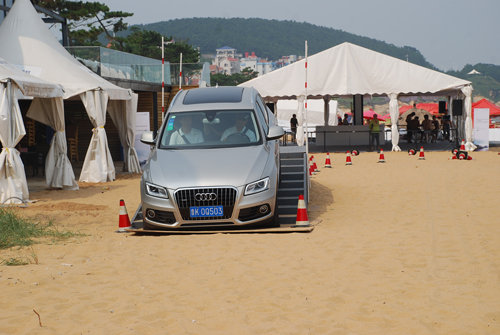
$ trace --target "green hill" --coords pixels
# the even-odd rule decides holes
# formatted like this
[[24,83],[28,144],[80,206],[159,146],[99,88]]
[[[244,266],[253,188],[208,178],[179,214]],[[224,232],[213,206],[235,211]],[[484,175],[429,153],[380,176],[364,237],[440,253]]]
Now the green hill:
[[[448,74],[461,78],[472,82],[473,90],[473,96],[479,96],[484,97],[492,101],[496,102],[500,101],[500,66],[491,64],[487,64],[477,63],[479,64],[472,65],[468,64],[460,71],[447,71]],[[473,70],[473,69],[479,72],[479,74],[467,74]]]
[[318,26],[308,23],[302,23],[291,21],[268,20],[255,18],[192,18],[188,19],[178,19],[137,26],[143,29],[156,31],[165,36],[172,36],[177,39],[181,39],[196,47],[200,47],[201,53],[208,53],[215,54],[216,49],[225,46],[233,47],[240,53],[255,51],[258,56],[271,60],[275,60],[287,55],[304,55],[304,41],[307,40],[310,55],[327,49],[344,42],[350,42],[403,60],[407,59],[413,63],[435,69],[433,65],[426,61],[422,54],[415,48],[408,46],[400,47],[381,41],[353,34],[340,30]]
[[[178,19],[136,26],[142,29],[155,31],[165,36],[172,36],[178,40],[183,40],[195,47],[199,47],[201,53],[214,54],[216,49],[225,46],[233,47],[240,53],[253,51],[260,57],[276,60],[287,55],[304,55],[304,41],[308,40],[309,54],[311,55],[344,42],[349,42],[404,60],[435,70],[439,70],[424,57],[416,48],[409,46],[399,47],[386,42],[349,33],[341,30],[319,26],[302,22],[270,20],[255,18],[191,18],[187,19]],[[500,101],[500,66],[491,64],[478,64],[474,65],[467,65],[460,71],[448,71],[447,73],[473,82],[475,96],[479,95],[494,101]],[[480,75],[467,75],[473,68],[480,72]]]

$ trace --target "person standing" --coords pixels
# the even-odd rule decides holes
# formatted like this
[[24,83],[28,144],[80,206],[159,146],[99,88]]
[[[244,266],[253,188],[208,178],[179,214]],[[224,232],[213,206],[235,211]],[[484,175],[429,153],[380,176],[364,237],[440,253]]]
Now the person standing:
[[376,144],[377,152],[380,151],[380,138],[379,140],[380,134],[380,125],[379,121],[378,116],[377,114],[374,114],[372,120],[370,120],[369,125],[369,150],[372,151],[373,147],[374,141],[376,141],[377,145]]
[[294,143],[296,140],[296,136],[298,121],[296,117],[296,114],[293,114],[291,119],[290,120],[290,126],[292,134],[292,139]]

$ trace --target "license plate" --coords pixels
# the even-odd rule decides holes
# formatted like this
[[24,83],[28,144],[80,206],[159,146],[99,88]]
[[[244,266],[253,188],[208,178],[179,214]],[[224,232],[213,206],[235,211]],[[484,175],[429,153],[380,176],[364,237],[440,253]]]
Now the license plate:
[[223,216],[223,206],[192,206],[194,207],[190,207],[190,216],[191,218],[200,217],[216,217]]

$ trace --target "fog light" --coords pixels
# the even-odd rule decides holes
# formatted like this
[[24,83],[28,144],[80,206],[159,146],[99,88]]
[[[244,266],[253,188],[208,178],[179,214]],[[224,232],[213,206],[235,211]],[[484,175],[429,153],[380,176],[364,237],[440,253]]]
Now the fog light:
[[146,212],[146,216],[150,219],[154,219],[156,215],[155,211],[151,209],[148,209]]
[[263,205],[259,207],[259,212],[262,214],[264,214],[268,212],[270,208],[269,207],[268,205]]

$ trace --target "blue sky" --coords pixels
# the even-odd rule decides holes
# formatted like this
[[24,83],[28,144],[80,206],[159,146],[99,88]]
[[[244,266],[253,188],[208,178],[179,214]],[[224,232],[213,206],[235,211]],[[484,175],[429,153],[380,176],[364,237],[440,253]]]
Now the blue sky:
[[342,30],[352,33],[377,39],[399,46],[409,45],[418,49],[427,60],[442,70],[461,69],[466,64],[487,63],[500,65],[500,0],[494,0],[351,0],[318,0],[300,1],[294,0],[280,1],[256,0],[243,2],[232,0],[198,0],[182,1],[148,0],[139,1],[133,0],[99,0],[108,5],[111,10],[120,10],[133,12],[134,16],[126,20],[130,24],[139,24],[156,22],[179,18],[206,17],[254,17],[283,20],[294,20]]

